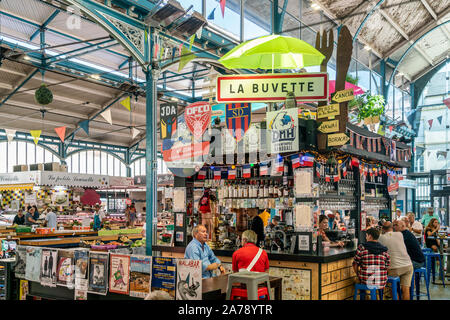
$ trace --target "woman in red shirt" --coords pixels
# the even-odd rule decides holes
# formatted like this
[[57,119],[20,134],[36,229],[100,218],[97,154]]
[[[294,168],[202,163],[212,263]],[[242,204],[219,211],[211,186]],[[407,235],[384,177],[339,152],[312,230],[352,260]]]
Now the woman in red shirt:
[[245,270],[255,272],[267,272],[269,268],[269,261],[267,253],[262,249],[256,246],[255,244],[257,241],[257,236],[255,232],[251,230],[247,230],[242,233],[242,242],[243,246],[232,254],[232,266],[233,272],[237,272]]

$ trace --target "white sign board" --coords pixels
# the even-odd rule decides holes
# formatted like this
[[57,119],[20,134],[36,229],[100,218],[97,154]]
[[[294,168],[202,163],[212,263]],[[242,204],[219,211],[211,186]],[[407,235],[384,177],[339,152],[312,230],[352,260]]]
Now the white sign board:
[[292,108],[283,110],[268,112],[266,117],[267,133],[267,145],[270,146],[270,153],[274,154],[275,153],[294,152],[299,150],[298,113],[298,108]]
[[218,103],[229,102],[237,102],[241,103],[252,102],[270,102],[285,101],[288,92],[293,92],[298,101],[328,101],[329,94],[328,83],[328,73],[300,73],[296,74],[290,73],[285,74],[271,74],[249,75],[239,75],[223,76],[217,77],[217,82],[216,99]]
[[109,186],[112,187],[127,187],[134,186],[134,178],[126,177],[115,177],[111,176],[110,178],[109,176]]
[[41,174],[41,185],[55,186],[78,187],[98,188],[102,188],[109,187],[109,177],[101,175],[80,174],[76,174],[61,172],[47,172],[43,171]]
[[20,172],[8,173],[0,174],[0,185],[9,184],[29,184],[33,183],[35,184],[39,184],[39,181],[40,173],[36,171],[37,172]]

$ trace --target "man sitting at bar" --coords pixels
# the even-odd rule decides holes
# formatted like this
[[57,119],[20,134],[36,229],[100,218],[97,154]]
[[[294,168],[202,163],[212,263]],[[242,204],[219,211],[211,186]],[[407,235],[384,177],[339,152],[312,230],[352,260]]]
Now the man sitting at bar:
[[383,289],[385,287],[388,277],[387,273],[390,263],[390,257],[388,253],[388,248],[380,244],[378,240],[380,236],[380,232],[375,228],[370,228],[366,230],[366,243],[360,244],[357,249],[353,264],[353,268],[361,284],[365,284],[369,286],[375,286],[379,289]]
[[232,254],[232,266],[233,272],[243,271],[262,272],[266,272],[269,268],[269,261],[267,253],[263,249],[256,246],[257,236],[255,232],[251,230],[247,230],[242,233],[242,242],[243,246]]
[[219,269],[222,275],[225,273],[225,270],[221,264],[220,260],[215,256],[213,252],[210,248],[206,243],[208,238],[208,234],[205,226],[201,225],[198,225],[193,228],[192,234],[193,238],[186,248],[184,258],[188,259],[201,260],[202,262],[202,278],[210,278],[215,276],[213,270]]
[[263,245],[264,243],[265,236],[264,231],[264,223],[261,217],[258,216],[257,211],[256,209],[247,209],[246,211],[249,218],[248,223],[248,229],[254,231],[257,235],[257,240],[256,245],[259,246]]
[[393,222],[393,227],[395,232],[402,232],[404,241],[409,256],[410,256],[414,269],[416,269],[424,267],[425,261],[425,257],[422,251],[419,243],[415,237],[407,228],[404,221],[397,220]]

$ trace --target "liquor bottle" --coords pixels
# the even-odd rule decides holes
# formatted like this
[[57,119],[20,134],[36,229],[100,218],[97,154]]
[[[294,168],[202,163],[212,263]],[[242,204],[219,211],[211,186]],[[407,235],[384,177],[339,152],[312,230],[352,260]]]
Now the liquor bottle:
[[263,196],[264,198],[268,198],[269,196],[269,190],[268,181],[264,181],[263,192]]
[[275,197],[274,196],[274,186],[272,181],[269,181],[269,185],[268,189],[269,187],[268,196],[271,198]]

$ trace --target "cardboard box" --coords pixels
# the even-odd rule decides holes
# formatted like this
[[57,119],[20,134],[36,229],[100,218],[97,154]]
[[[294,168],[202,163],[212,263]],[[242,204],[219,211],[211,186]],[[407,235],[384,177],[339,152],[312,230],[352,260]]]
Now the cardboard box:
[[19,172],[28,171],[28,165],[17,165],[13,166],[13,172]]
[[67,165],[59,165],[59,171],[62,172],[68,172],[68,170]]
[[44,164],[30,164],[29,167],[30,169],[28,170],[33,171],[44,171]]
[[60,166],[58,162],[53,162],[49,163],[45,163],[44,166],[44,171],[58,171],[60,170]]

